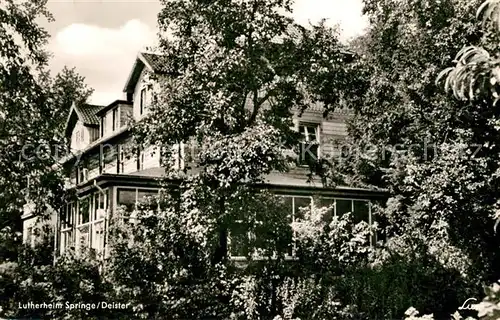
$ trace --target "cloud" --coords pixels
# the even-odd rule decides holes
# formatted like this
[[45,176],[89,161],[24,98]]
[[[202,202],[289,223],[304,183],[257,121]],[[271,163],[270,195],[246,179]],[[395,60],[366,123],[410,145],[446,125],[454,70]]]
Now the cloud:
[[[58,28],[56,33],[52,37],[49,49],[54,53],[54,58],[51,62],[51,69],[57,72],[65,66],[76,67],[78,72],[86,78],[86,82],[96,91],[91,99],[91,103],[102,104],[107,104],[116,99],[123,98],[122,90],[138,51],[143,50],[145,46],[154,44],[156,37],[156,30],[149,18],[139,19],[133,18],[117,26],[102,27],[106,15],[102,12],[105,8],[101,6],[98,12],[92,11],[91,17],[96,17],[92,22],[71,24]],[[338,24],[341,29],[341,39],[348,39],[363,32],[368,24],[366,18],[361,16],[362,0],[296,0],[293,16],[300,24],[315,23],[323,18],[327,18],[327,24],[332,25]],[[74,17],[60,15],[62,19],[75,21],[80,15],[85,16],[83,8],[71,6]],[[138,12],[130,12],[129,17],[138,17]]]
[[133,50],[148,44],[154,39],[154,34],[147,25],[138,20],[130,20],[118,29],[112,29],[83,24],[72,24],[61,30],[55,37],[56,44],[60,50],[61,53],[76,56],[101,55],[117,55],[127,51]]
[[94,25],[74,23],[63,28],[52,38],[50,46],[55,58],[50,65],[52,69],[58,71],[65,65],[72,67],[76,67],[78,72],[85,77],[88,84],[96,90],[91,103],[107,104],[116,99],[122,98],[122,88],[131,69],[137,52],[152,44],[155,40],[155,31],[143,22],[134,19],[129,21],[117,28],[106,28]]
[[341,30],[341,36],[344,40],[360,34],[368,27],[368,21],[366,17],[362,16],[362,9],[363,7],[362,0],[297,0],[293,8],[293,16],[300,24],[316,23],[325,17],[327,20],[327,24],[332,26],[338,24]]

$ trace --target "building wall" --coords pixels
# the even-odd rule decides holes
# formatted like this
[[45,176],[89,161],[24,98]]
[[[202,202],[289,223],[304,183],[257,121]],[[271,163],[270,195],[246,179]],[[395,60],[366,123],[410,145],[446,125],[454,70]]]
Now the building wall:
[[320,130],[321,143],[325,144],[329,139],[333,139],[338,141],[342,141],[346,138],[347,134],[347,130],[346,121],[349,117],[349,114],[347,112],[340,110],[332,113],[325,119],[323,116],[323,111],[319,109],[309,111],[307,110],[301,115],[297,114],[293,117],[296,123],[304,122],[309,123],[316,123],[320,126],[321,132]]
[[145,170],[147,169],[160,167],[160,153],[158,149],[153,146],[150,146],[143,151],[143,162],[142,169]]
[[117,172],[117,161],[118,151],[116,146],[115,145],[107,144],[103,149],[103,173],[109,173],[116,174]]
[[91,136],[90,131],[89,133],[89,128],[85,126],[84,125],[80,120],[78,120],[71,134],[70,145],[71,150],[76,151],[84,149],[85,147],[89,145]]
[[349,117],[348,113],[344,111],[337,111],[339,112],[334,112],[325,119],[321,120],[321,150],[322,156],[328,160],[330,160],[341,155],[341,151],[345,143],[345,140],[347,136],[347,127],[346,122]]
[[99,168],[99,164],[100,158],[98,153],[94,153],[90,155],[89,154],[88,161],[86,161],[85,166],[88,170],[88,178],[89,180],[97,177],[100,173]]
[[[139,119],[143,116],[140,115],[141,91],[141,90],[146,88],[147,72],[146,68],[144,68],[140,75],[133,94],[133,113],[134,119]],[[149,90],[148,90],[146,94],[146,105],[149,105],[151,102],[151,94]]]
[[[117,104],[112,108],[106,111],[106,113],[100,117],[100,124],[98,132],[100,138],[102,126],[103,128],[102,132],[104,138],[111,135],[116,132],[128,125],[130,120],[132,120],[133,106],[126,104]],[[113,127],[113,123],[115,124]]]
[[42,229],[46,228],[51,228],[54,232],[57,224],[57,215],[55,211],[50,210],[45,218],[38,216],[33,216],[34,208],[34,203],[30,202],[25,205],[23,209],[23,214],[22,218],[23,222],[23,243],[30,245],[34,245],[41,240],[40,234],[41,236],[45,230]]
[[[128,174],[143,170],[160,167],[160,153],[157,147],[151,146],[142,151],[139,155],[134,152],[127,152],[127,147],[132,142],[130,137],[115,138],[110,142],[104,141],[101,156],[99,147],[91,154],[84,155],[81,164],[89,170],[88,178],[93,179],[101,174],[100,166],[102,163],[102,173],[115,174],[119,173]],[[334,112],[326,118],[323,117],[323,111],[320,107],[314,106],[301,114],[296,113],[294,117],[294,123],[298,129],[301,122],[318,125],[319,132],[321,156],[329,157],[337,155],[339,148],[342,144],[347,134],[345,121],[349,117],[348,113],[340,111]],[[143,70],[136,85],[133,95],[133,102],[132,106],[120,104],[105,114],[104,137],[108,136],[127,125],[130,116],[137,120],[143,117],[140,113],[141,105],[141,90],[145,88],[147,80],[147,71]],[[82,149],[92,140],[92,133],[79,122],[75,127],[72,137],[72,144]],[[117,199],[116,194],[119,186],[112,186],[108,187],[109,195],[107,209],[110,214],[115,211]],[[197,151],[193,152],[191,147],[186,149],[183,155],[186,163],[192,165],[197,159]],[[305,172],[306,168],[300,166],[290,172],[282,175],[283,181],[287,181],[285,177],[296,175],[298,171]],[[83,143],[77,144],[75,133],[77,129],[86,130],[83,134]],[[76,168],[71,173],[71,182],[76,184]],[[146,108],[151,102],[151,95],[148,90],[146,97]],[[116,107],[116,111],[115,128],[113,131],[113,111]],[[31,222],[26,221],[26,228],[31,228]],[[122,149],[125,156],[120,156]],[[138,167],[138,156],[141,161]]]
[[[118,174],[116,173],[128,174],[147,169],[160,167],[160,156],[159,152],[155,152],[155,147],[149,147],[142,152],[140,168],[138,165],[138,155],[130,149],[132,137],[124,137],[124,138],[113,141],[113,143],[103,143],[102,145],[103,173]],[[83,167],[89,169],[89,179],[99,176],[99,153],[101,152],[98,146],[93,153],[85,155],[80,161]],[[120,169],[118,171],[118,162],[120,161]],[[120,156],[121,152],[124,155]],[[76,176],[72,178],[75,180]]]
[[[327,148],[335,149],[334,143],[341,144],[347,135],[345,122],[348,117],[347,113],[338,112],[331,114],[328,118],[324,118],[321,110],[307,110],[303,114],[294,116],[294,123],[298,126],[301,122],[318,124],[320,133],[320,140],[322,144],[322,153],[328,153]],[[72,228],[72,233],[65,234],[68,230],[61,232],[59,239],[61,243],[58,247],[62,253],[66,245],[66,237],[70,234],[77,248],[84,242],[95,249],[106,254],[103,243],[104,239],[108,234],[98,234],[103,227],[107,230],[106,220],[92,219],[88,222]],[[129,174],[141,170],[160,167],[160,152],[153,146],[142,151],[141,162],[141,167],[137,167],[137,154],[127,153],[123,158],[123,171],[119,173]],[[117,168],[120,155],[118,146],[124,149],[131,143],[131,136],[120,138],[115,138],[110,142],[105,142],[103,150],[103,172],[114,174],[118,172]],[[360,214],[364,220],[371,221],[370,204],[364,199],[351,199],[331,196],[326,200],[341,204],[349,203],[356,214],[355,205],[360,203],[365,204]],[[100,149],[96,148],[94,154],[87,154],[81,163],[89,169],[89,179],[99,176]],[[135,187],[128,185],[126,186],[112,185],[107,187],[108,195],[107,214],[108,218],[116,213],[117,203],[117,194],[120,189],[131,189]],[[292,199],[290,203],[313,201],[314,195],[296,195],[285,193],[280,195]],[[292,169],[289,173],[281,174],[280,179],[286,183],[286,176],[292,176],[299,171]],[[31,222],[25,220],[25,234],[29,234],[28,230],[31,226]],[[232,256],[238,256],[238,252],[232,252]],[[298,168],[304,172],[306,168]],[[296,209],[292,204],[292,211]]]
[[122,127],[126,126],[133,116],[133,106],[121,104],[119,108],[120,117],[119,118],[120,123],[120,127]]
[[89,138],[90,138],[89,142],[91,143],[99,139],[99,128],[87,127],[87,129],[89,133]]

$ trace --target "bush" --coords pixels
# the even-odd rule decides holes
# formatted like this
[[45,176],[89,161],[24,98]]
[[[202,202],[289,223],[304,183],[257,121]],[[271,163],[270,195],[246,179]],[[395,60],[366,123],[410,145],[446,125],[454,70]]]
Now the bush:
[[428,255],[413,259],[395,255],[379,266],[346,270],[345,276],[341,278],[337,287],[342,304],[355,305],[358,313],[358,319],[380,320],[401,318],[409,307],[414,306],[425,313],[434,313],[438,319],[446,318],[471,295],[470,284],[462,278],[457,271],[446,269]]
[[[77,318],[94,319],[113,318],[110,310],[93,307],[89,304],[97,304],[103,301],[110,301],[111,286],[104,282],[99,270],[99,264],[87,254],[76,255],[73,251],[68,251],[54,263],[42,263],[44,254],[51,250],[45,250],[43,243],[33,248],[24,248],[17,263],[8,262],[0,265],[1,315],[10,318],[42,318],[73,319]],[[60,307],[47,308],[43,307],[37,308],[28,307],[28,303],[39,304],[47,303],[59,304]]]

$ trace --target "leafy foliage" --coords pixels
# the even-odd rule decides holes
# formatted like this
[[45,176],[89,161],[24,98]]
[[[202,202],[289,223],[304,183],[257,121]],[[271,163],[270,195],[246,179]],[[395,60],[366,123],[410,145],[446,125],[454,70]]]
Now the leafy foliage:
[[[16,251],[0,270],[3,293],[18,287],[13,298],[2,295],[3,313],[8,316],[74,318],[105,318],[111,315],[102,310],[28,312],[16,310],[13,302],[21,299],[94,302],[105,299],[132,304],[132,308],[113,312],[113,317],[148,319],[168,316],[173,319],[198,318],[259,319],[383,319],[401,317],[410,305],[439,317],[450,314],[467,297],[476,295],[479,282],[498,278],[498,245],[490,219],[498,210],[498,111],[490,106],[495,104],[494,83],[478,81],[492,65],[492,48],[487,45],[496,35],[482,32],[474,18],[477,5],[461,0],[396,1],[392,0],[365,0],[365,10],[372,24],[371,31],[352,45],[358,55],[339,42],[336,31],[321,24],[305,28],[295,24],[289,17],[291,2],[286,0],[219,1],[165,0],[159,16],[161,53],[167,62],[162,74],[149,74],[154,102],[142,121],[134,128],[138,145],[168,146],[161,151],[167,159],[174,144],[198,145],[200,161],[180,172],[169,162],[165,193],[140,205],[132,215],[123,210],[113,222],[109,258],[104,268],[89,257],[66,255],[50,266],[36,254],[15,264]],[[0,9],[2,43],[7,43],[1,50],[0,101],[3,133],[1,142],[8,150],[0,160],[8,174],[0,176],[2,211],[2,239],[14,234],[13,227],[23,202],[8,192],[22,190],[28,172],[35,184],[47,187],[32,192],[42,200],[34,206],[40,212],[57,204],[59,181],[56,173],[45,174],[55,161],[14,162],[24,144],[59,141],[58,130],[71,100],[84,101],[91,92],[74,70],[66,69],[53,80],[44,71],[46,33],[33,22],[39,14],[45,14],[43,0],[18,5],[9,0]],[[326,114],[339,107],[351,107],[356,114],[349,127],[352,149],[374,147],[381,157],[360,156],[315,164],[327,182],[386,188],[392,193],[389,201],[376,212],[385,228],[354,223],[351,213],[328,220],[328,208],[309,207],[290,229],[284,204],[278,199],[255,188],[269,172],[285,172],[292,164],[285,151],[296,145],[300,136],[292,130],[292,115],[302,113],[311,103],[322,103]],[[457,101],[448,96],[435,81],[453,55],[467,43],[483,50],[463,49],[458,58],[462,64],[448,74],[448,84],[459,97],[474,101]],[[369,242],[377,231],[385,231],[387,242],[374,249]],[[496,16],[490,5],[480,8],[485,17]],[[406,316],[417,318],[416,309],[410,309]],[[492,311],[494,293],[485,308]],[[174,177],[178,188],[170,186]]]
[[[276,199],[253,193],[253,199],[249,197],[249,191],[235,193],[227,202],[227,218],[232,214],[237,215],[243,228],[242,235],[252,233],[256,236],[248,239],[248,243],[242,243],[247,249],[249,261],[243,269],[232,263],[220,263],[214,260],[219,245],[219,228],[208,214],[212,211],[212,195],[199,190],[196,194],[184,193],[178,198],[166,195],[161,199],[159,212],[157,200],[142,204],[132,221],[115,221],[111,256],[107,270],[110,282],[115,284],[117,298],[136,306],[134,311],[137,316],[149,318],[167,314],[174,318],[229,317],[231,313],[238,313],[240,302],[238,293],[246,281],[244,269],[260,270],[264,267],[258,261],[250,262],[256,252],[262,257],[271,257],[280,244],[285,252],[288,236],[284,217],[279,215],[280,211],[276,211],[276,218],[271,215],[272,211],[261,211],[265,208],[277,208]],[[264,228],[259,224],[265,212],[268,224]],[[269,267],[278,262],[273,261],[263,264]],[[139,270],[143,276],[135,277]],[[227,304],[233,300],[235,305]],[[247,197],[244,202],[242,197]]]
[[[21,249],[18,262],[3,262],[0,266],[0,279],[2,291],[0,303],[0,314],[4,317],[33,317],[37,318],[54,317],[60,319],[72,319],[76,318],[99,319],[110,315],[108,309],[92,308],[88,304],[104,301],[111,290],[108,284],[104,283],[100,274],[98,262],[90,256],[84,255],[77,255],[69,250],[54,263],[53,254],[53,237],[47,231],[42,238],[36,243],[34,247],[26,246]],[[60,304],[61,307],[45,308],[29,308],[28,303],[40,304],[45,303]],[[84,304],[83,307],[68,307],[69,305]]]
[[496,211],[498,162],[496,146],[499,136],[494,124],[498,111],[489,107],[492,100],[459,101],[446,94],[437,78],[455,54],[466,45],[479,45],[485,41],[480,23],[474,18],[480,2],[460,1],[365,1],[365,12],[371,21],[371,30],[356,42],[357,50],[363,53],[366,72],[370,75],[366,80],[367,90],[361,98],[362,103],[353,105],[355,114],[349,126],[351,156],[340,159],[334,166],[337,170],[329,177],[334,183],[338,178],[352,185],[386,188],[392,195],[379,215],[387,227],[385,231],[390,237],[389,243],[402,243],[401,247],[413,247],[413,239],[427,247],[426,251],[446,266],[457,270],[470,280],[471,288],[477,280],[497,279],[498,266],[498,239],[494,232],[491,217]]
[[[87,277],[89,273],[78,272],[85,268],[78,263],[67,261],[76,274],[71,274],[64,270],[62,261],[53,267],[53,238],[49,238],[50,230],[44,230],[39,236],[41,243],[33,249],[21,245],[21,217],[24,205],[30,200],[29,209],[43,221],[50,213],[49,208],[57,208],[61,202],[62,182],[61,173],[53,169],[58,160],[58,149],[64,143],[61,132],[70,107],[73,100],[85,101],[92,91],[84,84],[84,79],[73,69],[65,69],[53,79],[47,70],[48,53],[45,49],[49,34],[37,23],[42,19],[53,20],[46,8],[46,0],[15,1],[7,0],[0,3],[0,106],[0,146],[3,151],[0,157],[0,231],[1,236],[0,255],[2,298],[2,316],[15,317],[38,317],[47,315],[46,311],[20,309],[17,303],[32,301],[44,302],[60,300],[71,301],[75,292],[64,286],[71,284],[67,277],[77,275]],[[72,281],[79,285],[79,278],[73,276]],[[68,317],[60,312],[57,318]]]
[[84,83],[84,78],[78,75],[74,69],[65,68],[53,78],[46,69],[49,55],[44,46],[47,44],[48,33],[36,23],[40,19],[47,19],[51,21],[52,17],[45,7],[46,0],[26,1],[6,0],[0,6],[0,41],[2,45],[0,52],[0,142],[3,152],[0,158],[0,229],[5,230],[9,229],[12,246],[3,246],[0,250],[4,259],[15,260],[16,254],[15,249],[19,244],[19,238],[15,233],[22,229],[20,217],[28,194],[36,215],[44,215],[49,207],[55,208],[60,204],[62,188],[60,172],[51,169],[66,150],[61,150],[65,143],[62,132],[72,101],[83,102],[93,93]]

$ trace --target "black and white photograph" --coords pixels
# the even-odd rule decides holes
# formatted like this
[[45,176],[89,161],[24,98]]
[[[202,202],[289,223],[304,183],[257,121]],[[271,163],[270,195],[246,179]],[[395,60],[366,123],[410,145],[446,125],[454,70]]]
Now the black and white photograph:
[[0,320],[52,319],[283,320],[500,320],[500,0],[0,0]]

